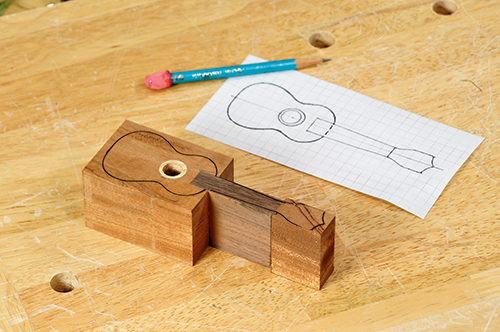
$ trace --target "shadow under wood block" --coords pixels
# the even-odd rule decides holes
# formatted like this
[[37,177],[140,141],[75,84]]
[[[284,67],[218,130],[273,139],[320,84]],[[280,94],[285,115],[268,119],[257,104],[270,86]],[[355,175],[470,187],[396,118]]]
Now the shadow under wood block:
[[200,172],[191,183],[210,192],[210,244],[217,248],[266,266],[271,266],[271,272],[310,287],[320,289],[333,270],[335,219],[333,215],[301,203],[296,203],[290,200],[283,201],[245,187],[233,182],[222,179],[206,173]]
[[85,223],[88,227],[123,240],[136,244],[186,263],[193,265],[208,245],[209,232],[208,207],[209,201],[207,192],[189,183],[201,171],[230,180],[233,180],[233,159],[226,156],[129,121],[125,121],[83,170]]

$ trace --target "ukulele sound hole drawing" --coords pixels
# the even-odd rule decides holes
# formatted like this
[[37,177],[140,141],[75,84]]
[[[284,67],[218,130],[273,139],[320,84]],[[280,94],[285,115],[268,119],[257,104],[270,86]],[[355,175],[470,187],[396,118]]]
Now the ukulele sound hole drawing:
[[[219,89],[189,124],[186,129],[316,177],[390,202],[422,218],[426,215],[450,180],[484,138],[454,128],[418,114],[433,116],[433,112],[414,102],[409,104],[413,112],[408,111],[341,86],[294,70],[250,76],[230,78]],[[330,80],[335,80],[335,66],[317,67],[315,72]],[[255,63],[265,61],[253,56],[248,56],[244,63]],[[383,88],[373,91],[383,98],[388,98]],[[405,102],[404,96],[399,96],[393,101],[399,105]]]
[[[259,82],[247,86],[236,95],[227,107],[227,116],[235,124],[241,127],[252,130],[266,130],[278,132],[291,141],[298,143],[313,143],[325,138],[334,144],[338,143],[386,158],[405,169],[420,174],[432,168],[443,170],[434,165],[435,156],[414,148],[408,148],[396,147],[376,139],[349,129],[338,124],[335,113],[327,106],[299,101],[286,89],[273,83]],[[261,116],[251,118],[247,116],[246,111],[249,105],[258,109]],[[256,99],[255,95],[261,97]]]

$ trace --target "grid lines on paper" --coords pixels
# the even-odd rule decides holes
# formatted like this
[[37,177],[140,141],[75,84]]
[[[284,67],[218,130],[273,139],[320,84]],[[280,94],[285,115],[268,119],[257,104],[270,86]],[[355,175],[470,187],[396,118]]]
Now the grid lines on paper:
[[[453,175],[483,139],[350,90],[315,78],[296,71],[290,71],[237,78],[227,80],[189,125],[187,129],[293,168],[370,195],[381,198],[401,207],[418,216],[424,217],[437,199]],[[333,113],[334,120],[322,119],[320,121],[332,121],[331,129],[324,134],[295,131],[301,126],[277,121],[284,110],[293,114],[292,119],[304,118],[308,121],[318,115],[314,112],[322,107]],[[234,104],[238,115],[237,120],[230,121],[228,117]],[[303,142],[309,134],[319,139],[313,142]],[[237,100],[244,91],[246,100]],[[245,62],[260,60],[250,56]],[[332,115],[325,110],[327,117]]]

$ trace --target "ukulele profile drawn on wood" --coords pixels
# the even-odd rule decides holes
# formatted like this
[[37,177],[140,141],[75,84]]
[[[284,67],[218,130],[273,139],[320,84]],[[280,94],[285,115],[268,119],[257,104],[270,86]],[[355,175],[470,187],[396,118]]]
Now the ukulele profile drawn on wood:
[[[232,182],[234,193],[228,194],[226,190],[216,185],[206,187],[205,181],[212,181],[217,178],[218,172],[217,165],[209,157],[197,154],[182,152],[175,147],[167,138],[150,131],[132,131],[118,138],[105,153],[102,162],[102,168],[106,174],[115,179],[124,182],[149,183],[156,183],[172,194],[179,196],[192,196],[200,194],[209,189],[245,203],[263,208],[280,215],[292,225],[299,226],[297,222],[291,217],[295,215],[294,210],[311,224],[307,226],[312,231],[325,225],[325,212],[321,210],[321,214],[314,213],[309,210],[307,205],[290,200],[288,201],[280,200]],[[204,164],[202,173],[193,174],[194,178],[190,185],[176,186],[174,181],[187,173],[189,163]],[[146,142],[161,148],[162,152],[169,155],[171,160],[165,162],[163,156],[156,153],[150,153],[148,149],[141,149],[138,142]],[[287,210],[291,216],[285,215],[277,210],[283,204],[291,206]],[[127,146],[134,146],[136,149],[129,149],[134,152],[125,154],[116,152]],[[139,174],[128,170],[144,170]],[[266,201],[270,201],[275,204],[261,204]],[[127,167],[118,167],[126,163]],[[219,177],[217,183],[223,181]],[[255,200],[255,197],[260,197],[260,200]],[[241,192],[247,193],[242,195]]]
[[[148,183],[155,183],[161,186],[170,193],[179,196],[189,196],[198,195],[205,190],[187,184],[183,186],[175,186],[174,180],[183,176],[192,169],[185,164],[195,163],[205,171],[217,176],[218,172],[217,166],[212,159],[206,156],[197,154],[183,152],[172,144],[167,138],[154,132],[142,130],[143,131],[133,131],[125,134],[117,139],[106,152],[102,160],[102,168],[106,174],[113,178],[125,182]],[[155,146],[163,152],[159,154],[154,150],[147,148],[146,144]],[[128,148],[130,153],[125,154],[120,152],[124,148]],[[165,160],[165,155],[168,155],[170,160]],[[140,175],[134,170],[142,170]],[[192,179],[197,174],[192,174]],[[127,146],[133,146],[132,149]],[[119,167],[124,165],[128,167]]]
[[85,225],[90,228],[165,255],[193,266],[209,245],[270,268],[273,273],[319,290],[332,273],[334,266],[335,228],[335,214],[289,199],[281,200],[233,182],[234,178],[234,158],[126,120],[107,141],[82,171],[84,198]]
[[[275,131],[292,141],[298,143],[312,143],[325,139],[342,144],[389,159],[399,166],[409,171],[421,174],[427,170],[433,169],[442,170],[434,165],[435,156],[417,149],[396,147],[339,125],[338,126],[335,113],[329,108],[323,105],[311,103],[307,103],[300,101],[286,89],[274,83],[261,82],[248,85],[233,97],[227,108],[227,116],[231,122],[241,127],[252,130]],[[249,104],[263,111],[259,113],[259,117],[249,118],[245,110]],[[274,95],[272,100],[265,95]],[[261,97],[256,99],[256,95]]]

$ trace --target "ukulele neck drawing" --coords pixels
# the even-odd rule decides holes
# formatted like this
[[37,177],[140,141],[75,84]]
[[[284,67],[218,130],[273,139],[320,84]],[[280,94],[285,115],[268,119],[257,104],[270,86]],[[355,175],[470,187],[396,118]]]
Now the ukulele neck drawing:
[[[309,144],[324,140],[337,144],[342,144],[372,154],[385,158],[402,168],[412,172],[421,174],[431,169],[444,170],[434,165],[436,156],[414,147],[398,147],[353,130],[338,124],[336,115],[331,109],[324,105],[317,104],[300,101],[290,92],[281,86],[273,83],[261,82],[248,85],[235,95],[227,107],[227,116],[231,122],[243,128],[258,131],[272,131],[277,132],[291,141],[301,144]],[[257,109],[258,117],[249,117],[247,111],[249,106]],[[272,100],[264,96],[273,95]]]

